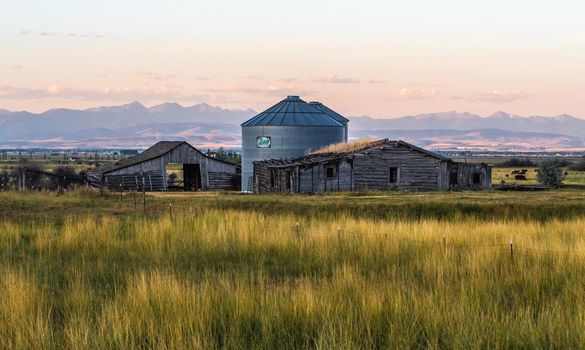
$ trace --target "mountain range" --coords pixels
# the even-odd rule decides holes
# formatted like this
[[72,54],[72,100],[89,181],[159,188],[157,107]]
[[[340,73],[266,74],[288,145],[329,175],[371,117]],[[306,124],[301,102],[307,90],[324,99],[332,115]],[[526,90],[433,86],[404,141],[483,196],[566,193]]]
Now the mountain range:
[[[138,101],[123,105],[92,108],[84,110],[64,109],[54,109],[38,114],[27,112],[14,112],[0,109],[0,148],[140,148],[147,147],[160,140],[182,139],[201,147],[218,147],[239,148],[241,140],[239,124],[258,113],[251,109],[226,109],[203,103],[187,107],[176,103],[165,103],[147,108]],[[566,115],[550,117],[536,116],[524,117],[501,112],[485,117],[470,113],[442,112],[392,118],[350,117],[350,138],[382,138],[401,139],[433,149],[538,150],[585,149],[585,120]]]

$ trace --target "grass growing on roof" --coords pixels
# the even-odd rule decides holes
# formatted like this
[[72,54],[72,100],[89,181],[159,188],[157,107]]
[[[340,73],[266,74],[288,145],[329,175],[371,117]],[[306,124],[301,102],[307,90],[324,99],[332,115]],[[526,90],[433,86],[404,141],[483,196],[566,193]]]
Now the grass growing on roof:
[[329,145],[314,151],[310,153],[314,155],[319,154],[336,154],[358,152],[368,148],[376,145],[380,140],[370,139],[360,139],[345,143],[340,143]]

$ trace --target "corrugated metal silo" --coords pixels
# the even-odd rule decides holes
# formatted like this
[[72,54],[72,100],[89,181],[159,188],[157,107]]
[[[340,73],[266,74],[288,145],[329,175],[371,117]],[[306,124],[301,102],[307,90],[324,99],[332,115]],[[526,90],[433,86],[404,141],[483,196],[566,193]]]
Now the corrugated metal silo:
[[349,120],[320,102],[309,102],[309,104],[313,106],[334,119],[344,125],[345,133],[345,142],[349,141],[348,140],[348,126]]
[[310,104],[304,101],[297,96],[288,96],[287,98],[242,124],[242,191],[251,191],[253,186],[252,177],[254,161],[270,159],[289,158],[305,155],[308,151],[313,150],[332,144],[345,142],[347,135],[347,120],[339,115],[345,122],[324,112],[321,108]]

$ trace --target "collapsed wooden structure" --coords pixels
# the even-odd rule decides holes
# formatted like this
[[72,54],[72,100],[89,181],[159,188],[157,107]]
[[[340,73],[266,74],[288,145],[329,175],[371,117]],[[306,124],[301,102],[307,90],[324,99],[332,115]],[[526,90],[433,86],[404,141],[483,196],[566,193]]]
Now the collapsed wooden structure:
[[276,192],[313,193],[332,191],[393,190],[416,191],[481,190],[491,189],[491,167],[486,164],[470,164],[456,162],[448,158],[402,141],[383,140],[335,145],[305,156],[291,159],[274,159],[254,162],[253,177],[255,193]]
[[239,183],[239,166],[206,155],[185,141],[160,141],[140,154],[122,160],[113,165],[103,166],[87,173],[87,178],[92,186],[125,190],[154,191],[165,191],[169,189],[169,178],[167,172],[167,163],[182,163],[183,189],[187,191],[235,189]]

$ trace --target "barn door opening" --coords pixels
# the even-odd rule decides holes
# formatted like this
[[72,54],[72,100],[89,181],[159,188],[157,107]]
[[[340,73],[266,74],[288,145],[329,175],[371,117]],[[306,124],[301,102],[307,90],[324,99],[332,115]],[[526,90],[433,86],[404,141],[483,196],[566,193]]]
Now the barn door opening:
[[184,190],[187,191],[196,191],[202,189],[201,178],[200,164],[183,164],[183,168]]

